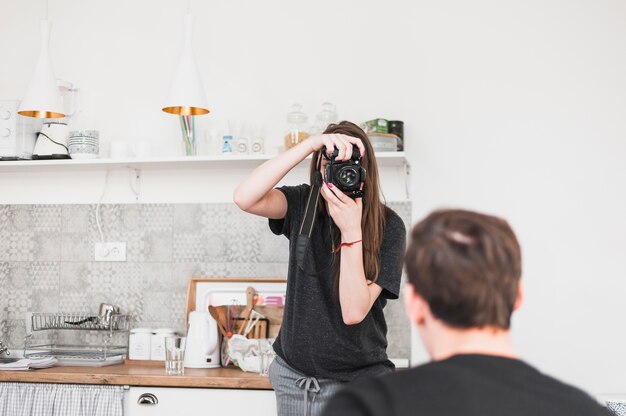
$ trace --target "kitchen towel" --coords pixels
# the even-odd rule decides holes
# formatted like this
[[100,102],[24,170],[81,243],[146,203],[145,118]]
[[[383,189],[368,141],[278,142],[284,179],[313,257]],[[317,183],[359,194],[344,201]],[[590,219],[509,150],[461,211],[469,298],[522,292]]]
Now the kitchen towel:
[[51,357],[45,357],[43,358],[34,359],[30,359],[24,358],[19,360],[11,363],[0,364],[0,370],[20,371],[25,370],[46,368],[54,366],[58,362],[55,358]]

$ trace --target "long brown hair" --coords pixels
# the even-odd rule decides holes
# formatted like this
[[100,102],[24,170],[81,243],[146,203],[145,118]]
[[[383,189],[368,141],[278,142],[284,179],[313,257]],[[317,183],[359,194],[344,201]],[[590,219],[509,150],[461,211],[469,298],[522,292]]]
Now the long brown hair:
[[[378,278],[380,270],[380,254],[386,217],[389,209],[381,201],[380,185],[377,164],[373,148],[367,135],[360,127],[348,121],[343,121],[337,124],[332,124],[327,127],[323,134],[342,134],[360,139],[365,147],[365,154],[361,159],[361,164],[366,170],[363,201],[362,221],[361,219],[364,268],[366,279],[375,282]],[[314,152],[310,167],[310,179],[313,184],[314,173],[318,171],[318,162],[322,152]],[[339,262],[341,257],[338,256],[335,272],[335,287],[338,291]],[[319,210],[324,213],[326,212],[325,201],[320,197]],[[337,231],[335,245],[339,243],[340,236]]]

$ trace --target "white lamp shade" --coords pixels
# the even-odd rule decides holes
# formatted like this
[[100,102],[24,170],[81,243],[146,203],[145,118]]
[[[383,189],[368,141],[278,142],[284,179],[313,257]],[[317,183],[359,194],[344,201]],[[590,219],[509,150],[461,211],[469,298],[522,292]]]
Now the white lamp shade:
[[186,14],[184,22],[184,33],[185,39],[182,53],[179,63],[171,88],[169,96],[163,111],[173,114],[182,115],[201,115],[209,113],[208,107],[202,83],[193,54],[192,45],[192,28],[193,18],[191,14]]
[[46,20],[41,20],[41,48],[34,74],[27,89],[26,94],[21,102],[18,113],[24,116],[43,118],[58,118],[65,117],[65,111],[55,77],[50,58],[49,49],[50,22]]

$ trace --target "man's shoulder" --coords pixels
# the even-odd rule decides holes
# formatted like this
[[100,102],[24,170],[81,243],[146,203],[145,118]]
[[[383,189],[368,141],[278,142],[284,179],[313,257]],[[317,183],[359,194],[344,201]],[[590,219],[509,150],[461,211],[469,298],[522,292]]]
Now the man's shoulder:
[[[397,371],[383,376],[355,381],[346,386],[338,400],[345,415],[398,415],[411,414],[418,409],[430,409],[436,414],[448,414],[465,409],[466,414],[489,414],[502,406],[516,406],[516,414],[525,415],[549,410],[562,411],[566,414],[580,416],[604,416],[609,414],[597,402],[581,390],[542,373],[522,361],[483,356],[467,356],[432,362],[409,369]],[[366,412],[351,412],[359,408],[369,410]],[[328,413],[333,416],[340,413]]]

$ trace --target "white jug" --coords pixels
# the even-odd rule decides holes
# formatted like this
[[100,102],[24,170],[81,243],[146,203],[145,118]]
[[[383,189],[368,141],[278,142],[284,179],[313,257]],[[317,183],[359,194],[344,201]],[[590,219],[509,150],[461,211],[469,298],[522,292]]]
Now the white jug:
[[187,335],[187,341],[184,359],[184,367],[191,368],[213,368],[220,367],[219,337],[216,321],[212,318],[208,312],[192,311],[189,316],[189,321]]

